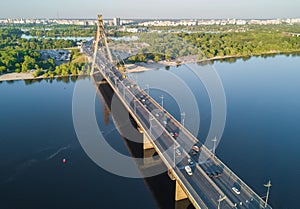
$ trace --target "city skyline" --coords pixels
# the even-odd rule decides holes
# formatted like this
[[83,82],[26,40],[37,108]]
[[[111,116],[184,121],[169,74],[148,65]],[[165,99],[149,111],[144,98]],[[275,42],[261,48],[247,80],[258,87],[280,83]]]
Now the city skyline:
[[300,2],[295,0],[268,0],[258,1],[260,0],[247,1],[227,0],[229,1],[217,0],[212,1],[204,0],[189,0],[185,1],[175,0],[168,0],[162,1],[156,0],[148,1],[128,0],[124,1],[116,0],[112,0],[104,2],[97,0],[88,0],[84,1],[80,0],[67,0],[61,1],[57,0],[47,1],[29,0],[25,1],[17,0],[7,1],[0,9],[1,18],[94,18],[97,14],[102,13],[107,18],[119,17],[124,18],[139,18],[144,19],[152,18],[167,19],[171,18],[194,19],[208,19],[213,18],[217,19],[236,18],[244,19],[253,18],[261,19],[274,18],[295,18],[299,17],[298,9],[300,6]]

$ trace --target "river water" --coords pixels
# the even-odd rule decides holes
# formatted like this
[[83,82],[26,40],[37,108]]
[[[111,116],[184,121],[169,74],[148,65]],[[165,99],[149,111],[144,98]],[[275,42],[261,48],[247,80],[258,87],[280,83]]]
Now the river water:
[[[32,82],[17,81],[0,83],[0,196],[0,209],[16,208],[20,209],[39,208],[149,208],[174,208],[173,194],[174,183],[169,180],[166,173],[154,178],[142,179],[130,179],[111,174],[98,166],[86,155],[79,143],[72,123],[72,98],[76,82],[82,82],[92,86],[92,81],[88,78],[77,80],[73,79],[43,80]],[[135,80],[145,89],[144,79],[149,79],[150,93],[159,103],[163,102],[160,95],[164,95],[164,107],[180,120],[181,114],[175,99],[166,92],[153,88],[149,78],[155,78],[161,82],[164,72],[181,78],[194,95],[200,114],[200,131],[197,136],[201,141],[207,137],[211,123],[211,109],[210,100],[205,90],[205,84],[196,79],[190,68],[197,70],[216,70],[224,87],[227,114],[224,132],[216,151],[217,156],[242,179],[261,196],[265,196],[266,190],[263,185],[270,179],[272,184],[270,195],[270,204],[277,209],[285,208],[289,209],[298,208],[297,198],[299,197],[300,177],[300,130],[298,126],[300,117],[300,70],[300,57],[285,56],[281,55],[267,58],[255,58],[245,61],[241,59],[233,63],[217,61],[210,65],[192,65],[149,71],[132,75]],[[95,110],[100,130],[107,135],[106,140],[119,151],[129,156],[128,145],[116,129],[109,111],[103,111],[105,104],[104,99],[96,99]],[[191,118],[185,118],[187,127]],[[61,162],[64,157],[67,163]],[[172,86],[176,89],[177,82]],[[187,109],[186,116],[190,114]]]

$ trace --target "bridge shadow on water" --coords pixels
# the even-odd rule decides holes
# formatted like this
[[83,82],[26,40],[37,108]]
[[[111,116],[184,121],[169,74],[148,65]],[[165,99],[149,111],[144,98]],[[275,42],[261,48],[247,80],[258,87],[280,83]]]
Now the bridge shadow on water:
[[[106,113],[104,113],[104,119],[106,124],[110,123],[109,122],[109,114],[113,117],[116,128],[117,127],[120,134],[124,140],[126,146],[131,156],[135,158],[140,158],[152,156],[153,161],[158,161],[162,162],[157,154],[154,150],[143,150],[143,144],[137,142],[143,142],[143,135],[137,131],[138,134],[135,135],[133,140],[128,138],[124,137],[128,127],[121,124],[123,123],[122,119],[118,117],[117,111],[111,111],[112,107],[112,101],[114,101],[114,105],[119,102],[118,109],[122,108],[122,109],[128,113],[128,117],[132,126],[137,129],[137,124],[133,118],[130,114],[126,109],[120,100],[115,96],[112,88],[103,79],[101,84],[94,84],[97,91],[97,95],[99,100],[103,99],[106,104]],[[162,174],[150,177],[145,177],[144,181],[148,189],[151,193],[158,207],[162,209],[190,209],[194,208],[190,201],[187,199],[179,201],[175,201],[175,182],[170,179],[167,172],[162,173]],[[142,171],[137,164],[137,166],[139,169],[142,176],[144,176]],[[95,80],[99,81],[99,78],[95,78],[96,76],[94,75]]]

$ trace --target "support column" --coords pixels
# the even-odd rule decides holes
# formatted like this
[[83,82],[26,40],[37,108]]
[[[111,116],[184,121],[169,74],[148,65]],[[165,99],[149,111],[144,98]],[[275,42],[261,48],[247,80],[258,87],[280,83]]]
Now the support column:
[[175,196],[175,200],[177,201],[182,200],[187,198],[187,196],[185,192],[184,192],[182,188],[178,182],[179,181],[176,181]]
[[152,144],[149,139],[145,133],[143,133],[143,144],[144,150],[149,149],[153,149],[154,148]]
[[189,206],[193,204],[188,200],[190,199],[183,199],[185,200],[177,201],[176,200],[175,205],[174,209],[185,209],[190,208]]
[[176,181],[175,175],[174,177],[173,170],[172,169],[168,169],[168,175],[170,178],[170,179],[174,181],[175,179]]

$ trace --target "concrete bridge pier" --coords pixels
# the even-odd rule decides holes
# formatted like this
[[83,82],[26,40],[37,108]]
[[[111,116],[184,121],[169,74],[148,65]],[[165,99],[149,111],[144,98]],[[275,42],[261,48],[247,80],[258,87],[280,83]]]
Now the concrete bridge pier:
[[[188,198],[188,197],[182,188],[182,187],[178,181],[177,181],[175,176],[174,173],[173,169],[169,169],[168,172],[168,174],[171,180],[175,180],[176,181],[175,192],[175,200],[178,201],[183,200]],[[143,135],[143,140],[144,156],[145,160],[147,159],[151,159],[151,157],[155,154],[155,150],[153,145],[150,141],[150,140],[147,135],[138,128],[139,131],[142,132]]]
[[154,147],[150,141],[150,140],[146,134],[144,132],[143,134],[143,146],[144,150],[150,149],[154,149]]
[[170,179],[176,181],[175,190],[175,200],[178,201],[183,200],[188,198],[188,197],[182,188],[182,187],[178,181],[177,181],[175,176],[174,173],[173,169],[169,169],[168,172],[168,176],[169,174]]
[[186,200],[176,201],[175,204],[174,209],[185,209],[189,208],[192,204],[191,203],[188,199],[184,199]]
[[175,200],[178,201],[185,199],[186,199],[188,198],[186,194],[177,180],[176,180],[175,195]]

